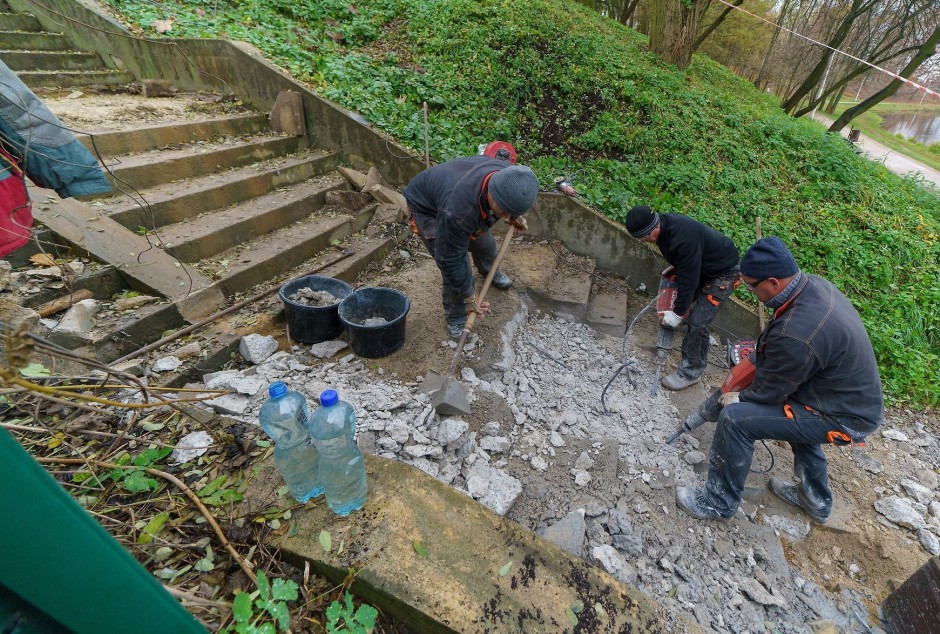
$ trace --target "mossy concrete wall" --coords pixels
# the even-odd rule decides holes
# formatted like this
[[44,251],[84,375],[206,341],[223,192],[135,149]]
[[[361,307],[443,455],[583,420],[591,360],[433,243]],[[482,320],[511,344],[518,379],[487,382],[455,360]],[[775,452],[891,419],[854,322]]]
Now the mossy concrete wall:
[[[372,128],[358,115],[315,94],[263,59],[259,51],[246,43],[207,39],[146,39],[130,34],[118,22],[78,0],[8,0],[14,10],[34,13],[46,29],[67,34],[80,50],[97,50],[109,65],[130,71],[138,79],[166,79],[182,90],[219,92],[233,95],[262,109],[270,109],[281,91],[292,90],[302,93],[308,138],[313,146],[337,150],[341,161],[360,169],[376,166],[389,183],[403,185],[424,167],[423,161]],[[652,294],[658,286],[659,274],[666,264],[660,255],[646,244],[632,239],[621,224],[610,220],[575,199],[552,193],[541,193],[530,214],[530,233],[560,240],[573,252],[594,258],[600,267],[627,277],[635,289],[642,282]],[[740,336],[755,336],[758,331],[757,316],[743,304],[732,299],[719,313],[716,326]]]
[[[331,513],[322,498],[308,503],[283,524],[276,546],[289,558],[311,562],[312,569],[338,585],[353,574],[352,591],[420,632],[503,633],[527,634],[545,632],[596,634],[610,632],[656,633],[666,631],[653,602],[643,594],[549,542],[520,525],[501,516],[440,481],[405,463],[366,455],[368,491],[366,506],[344,518]],[[283,483],[269,459],[247,489],[246,504],[256,506],[276,499],[276,491]],[[325,551],[320,536],[322,531],[329,533],[330,549]]]

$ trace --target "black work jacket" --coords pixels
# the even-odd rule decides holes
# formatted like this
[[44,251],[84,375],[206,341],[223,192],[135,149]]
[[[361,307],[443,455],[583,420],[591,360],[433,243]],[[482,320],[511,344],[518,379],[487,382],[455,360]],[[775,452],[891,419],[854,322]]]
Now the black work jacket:
[[867,435],[882,423],[884,412],[882,388],[873,348],[859,315],[845,296],[829,282],[817,276],[805,275],[792,298],[778,310],[758,339],[756,351],[756,375],[752,384],[740,393],[740,400],[766,404],[782,404],[789,400],[806,406],[841,423],[850,432],[859,432],[859,436]]
[[738,265],[739,252],[732,240],[711,227],[680,214],[667,213],[660,215],[660,230],[656,243],[664,258],[678,270],[679,285],[674,312],[682,316],[692,304],[697,289],[702,287],[710,280],[730,271]]
[[486,200],[486,191],[484,183],[489,175],[510,166],[509,162],[484,156],[472,156],[453,159],[426,169],[414,177],[403,191],[411,213],[432,216],[437,222],[427,224],[424,237],[434,242],[435,260],[448,284],[466,297],[473,293],[473,276],[467,257],[471,238],[474,234],[485,233],[494,223],[496,219]]

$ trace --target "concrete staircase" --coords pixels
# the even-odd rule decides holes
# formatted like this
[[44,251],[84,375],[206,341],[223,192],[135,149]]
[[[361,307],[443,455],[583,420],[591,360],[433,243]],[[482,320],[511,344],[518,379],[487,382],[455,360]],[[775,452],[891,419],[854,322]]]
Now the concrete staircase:
[[70,40],[65,35],[45,31],[34,16],[24,13],[15,13],[4,0],[0,4],[0,59],[31,88],[68,87],[95,85],[120,86],[134,81],[132,74],[108,68],[98,53],[77,51]]
[[[101,133],[82,140],[108,168],[115,195],[59,202],[53,209],[37,212],[37,217],[61,237],[116,267],[133,288],[164,297],[165,301],[143,308],[122,323],[104,323],[89,337],[100,359],[113,359],[155,339],[162,333],[215,312],[232,298],[257,286],[266,288],[304,271],[355,242],[354,255],[326,274],[350,280],[374,260],[383,257],[405,231],[400,224],[373,238],[361,233],[371,221],[378,204],[364,204],[355,209],[327,203],[328,193],[349,190],[348,181],[335,170],[338,160],[334,153],[306,147],[304,138],[272,134],[266,115],[251,112]],[[86,218],[82,232],[73,232],[75,217]],[[125,97],[114,93],[108,97],[118,102]]]

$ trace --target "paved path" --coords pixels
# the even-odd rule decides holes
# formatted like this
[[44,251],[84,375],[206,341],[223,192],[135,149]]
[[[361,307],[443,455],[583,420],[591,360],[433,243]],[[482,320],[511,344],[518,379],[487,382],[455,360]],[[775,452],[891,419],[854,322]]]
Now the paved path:
[[[859,140],[858,145],[871,160],[881,162],[891,171],[901,176],[905,176],[911,172],[919,172],[926,181],[933,183],[936,187],[940,188],[940,171],[927,166],[862,135]],[[818,114],[814,119],[827,126],[831,125],[833,120]],[[847,136],[848,125],[843,132],[843,136]]]

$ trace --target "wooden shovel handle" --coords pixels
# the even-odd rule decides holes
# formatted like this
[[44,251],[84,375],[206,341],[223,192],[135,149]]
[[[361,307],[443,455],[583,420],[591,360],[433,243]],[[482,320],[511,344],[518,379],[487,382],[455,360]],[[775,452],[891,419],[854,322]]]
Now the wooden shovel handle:
[[[490,287],[499,265],[504,256],[507,251],[516,228],[514,224],[510,224],[502,243],[499,251],[483,283],[479,296],[478,302],[481,306]],[[472,312],[468,317],[464,330],[468,331],[473,327],[478,313]]]

